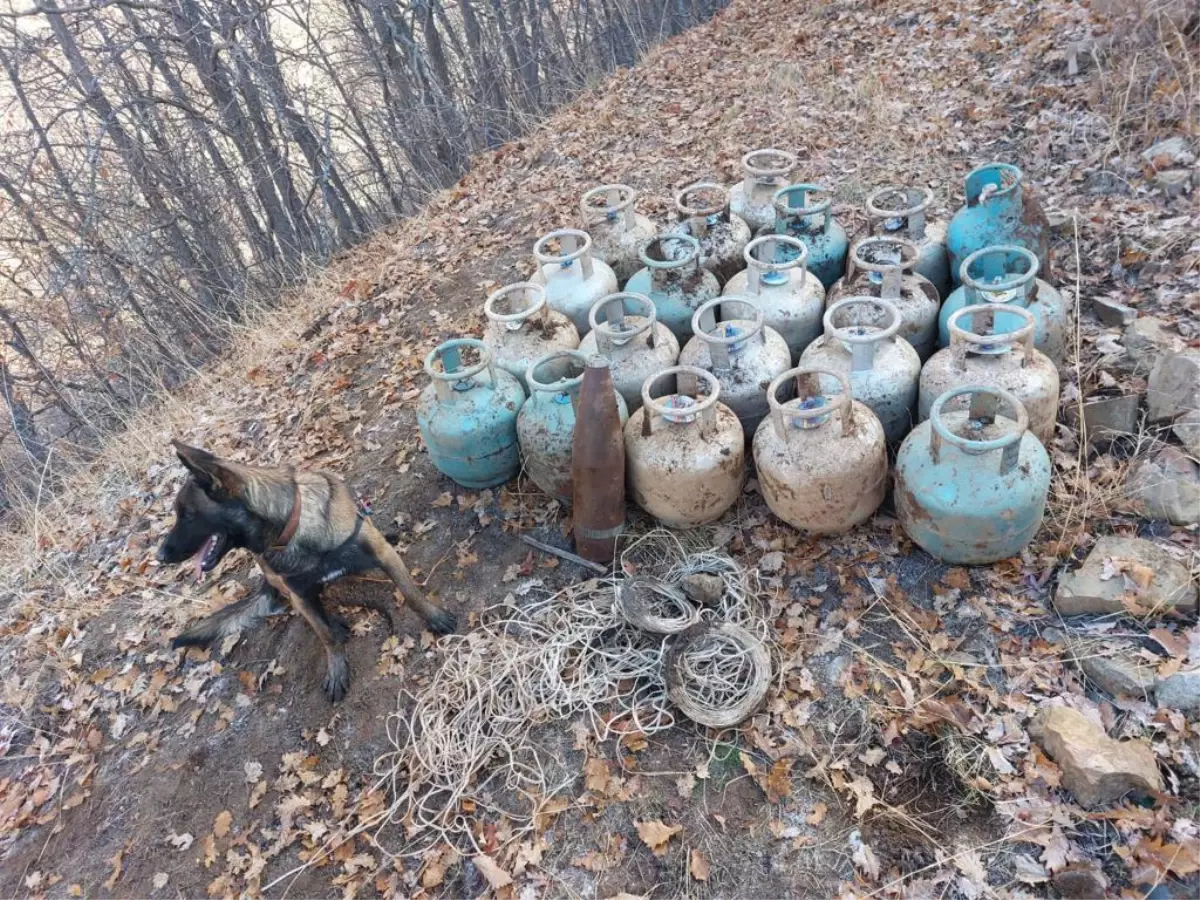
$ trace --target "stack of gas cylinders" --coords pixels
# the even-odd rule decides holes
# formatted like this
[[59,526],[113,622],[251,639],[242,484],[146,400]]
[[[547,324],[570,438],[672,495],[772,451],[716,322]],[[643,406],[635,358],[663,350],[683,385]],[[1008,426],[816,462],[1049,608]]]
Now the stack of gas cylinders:
[[572,451],[581,381],[589,360],[606,360],[624,439],[624,478],[635,504],[666,525],[685,528],[716,521],[738,501],[752,457],[760,491],[775,515],[795,528],[821,535],[846,531],[871,518],[891,488],[897,517],[911,539],[939,560],[980,565],[1015,555],[1032,539],[1043,518],[1051,475],[1045,443],[1053,436],[1068,317],[1063,296],[1045,280],[1048,227],[1015,166],[995,162],[972,171],[965,180],[966,203],[947,224],[928,216],[933,192],[918,187],[884,187],[865,200],[867,226],[854,242],[833,215],[831,194],[818,185],[791,182],[798,159],[788,152],[765,148],[744,156],[745,179],[730,189],[711,183],[693,184],[674,195],[678,221],[662,229],[635,211],[637,191],[624,185],[603,185],[583,195],[580,227],[552,231],[533,245],[538,269],[530,281],[502,287],[486,299],[484,338],[453,340],[435,349],[425,364],[432,382],[421,397],[418,421],[436,468],[467,488],[502,484],[523,470],[549,496],[571,503]]

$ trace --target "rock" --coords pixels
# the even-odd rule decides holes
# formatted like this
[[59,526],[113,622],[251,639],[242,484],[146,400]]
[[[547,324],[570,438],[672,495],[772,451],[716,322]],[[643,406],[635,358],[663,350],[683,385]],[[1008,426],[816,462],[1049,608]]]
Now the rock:
[[681,577],[680,585],[689,599],[696,603],[706,606],[716,606],[720,601],[725,591],[725,586],[723,581],[719,576],[706,573],[695,573]]
[[1053,601],[1055,607],[1063,616],[1090,613],[1108,614],[1129,611],[1136,612],[1195,611],[1197,603],[1197,593],[1186,566],[1172,558],[1165,550],[1145,539],[1109,536],[1100,538],[1080,569],[1060,577]]
[[1183,337],[1159,318],[1152,316],[1140,316],[1127,327],[1124,336],[1124,344],[1136,371],[1143,373],[1150,373],[1164,355],[1181,351],[1187,347]]
[[1189,166],[1197,159],[1191,149],[1188,140],[1180,135],[1160,141],[1143,151],[1141,155],[1143,160],[1159,169],[1175,166]]
[[1147,389],[1147,400],[1148,414],[1152,422],[1172,421],[1187,412],[1196,410],[1200,405],[1200,349],[1187,349],[1180,352],[1165,355],[1160,358],[1150,373]]
[[1093,301],[1093,309],[1101,323],[1110,327],[1125,327],[1132,323],[1137,317],[1136,310],[1115,300],[1104,297],[1095,297]]
[[[1135,434],[1138,426],[1138,415],[1141,397],[1136,394],[1092,400],[1084,402],[1082,409],[1086,438],[1089,443],[1109,443],[1118,436]],[[1073,406],[1068,408],[1066,418],[1070,424],[1077,426],[1079,419],[1078,407]]]
[[1149,519],[1164,519],[1175,525],[1190,525],[1200,523],[1200,466],[1176,447],[1166,446],[1153,456],[1139,461],[1132,469],[1126,483],[1126,495],[1139,514]]
[[1163,193],[1166,198],[1171,199],[1191,193],[1192,189],[1192,173],[1186,169],[1169,169],[1157,173],[1155,177],[1155,184]]
[[1045,214],[1051,232],[1060,235],[1067,235],[1073,232],[1073,216],[1058,210],[1048,210]]
[[1091,806],[1114,801],[1131,791],[1163,791],[1163,784],[1153,751],[1147,743],[1138,740],[1118,741],[1111,738],[1097,725],[1077,710],[1064,707],[1046,707],[1030,726],[1030,732],[1063,771],[1063,785],[1074,794],[1080,805]]
[[1119,656],[1086,655],[1080,657],[1079,664],[1080,668],[1089,679],[1111,696],[1144,699],[1153,694],[1157,680],[1155,670],[1147,665],[1141,665],[1136,660]]
[[1102,900],[1106,895],[1108,884],[1107,879],[1095,863],[1077,862],[1068,865],[1053,875],[1051,884],[1065,900]]
[[1159,707],[1175,709],[1181,712],[1200,712],[1200,667],[1178,672],[1160,681],[1157,686],[1156,695]]

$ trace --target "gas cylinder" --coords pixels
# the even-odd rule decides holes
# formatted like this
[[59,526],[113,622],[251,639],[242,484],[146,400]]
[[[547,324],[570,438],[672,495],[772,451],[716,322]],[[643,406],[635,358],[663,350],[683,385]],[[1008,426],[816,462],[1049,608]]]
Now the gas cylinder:
[[593,254],[612,268],[621,285],[641,267],[638,250],[641,243],[655,235],[656,229],[651,220],[635,211],[634,206],[638,193],[634,188],[624,185],[605,185],[586,191],[581,200],[583,228],[593,239]]
[[[697,309],[693,317],[694,335],[683,348],[679,356],[680,365],[701,368],[714,374],[720,384],[723,403],[737,414],[749,439],[769,410],[765,390],[775,376],[791,366],[791,355],[786,343],[778,332],[764,325],[764,312],[747,298],[728,296],[710,300]],[[718,309],[723,317],[717,321]]]
[[690,235],[666,234],[653,238],[641,246],[639,254],[644,266],[626,284],[625,291],[647,295],[654,304],[658,320],[669,328],[680,342],[687,340],[692,334],[691,323],[693,313],[702,303],[720,294],[720,284],[715,276],[700,265],[701,250],[699,241]]
[[[745,466],[745,435],[736,414],[719,400],[720,384],[710,372],[680,365],[649,376],[642,388],[642,407],[632,414],[624,430],[628,484],[636,504],[668,527],[689,528],[717,520],[740,496]],[[654,389],[675,379],[674,393],[654,397]]]
[[640,407],[642,386],[648,376],[676,364],[681,346],[671,330],[658,321],[654,303],[644,294],[623,292],[612,294],[599,300],[588,313],[591,330],[578,347],[586,356],[599,355],[609,359],[614,386],[631,412]]
[[1037,257],[1043,272],[1049,272],[1048,239],[1049,223],[1035,198],[1025,192],[1022,173],[1016,166],[1002,163],[989,163],[974,170],[965,177],[966,205],[955,214],[948,225],[946,240],[952,279],[956,287],[960,282],[962,264],[968,256],[983,248],[999,245],[1014,245],[1030,249]]
[[[521,408],[517,421],[517,432],[526,472],[540,489],[565,505],[572,503],[572,451],[579,391],[588,357],[578,350],[558,350],[543,356],[527,367],[526,380],[531,395]],[[618,393],[617,405],[622,427],[629,418],[625,403]]]
[[[899,310],[891,301],[866,296],[845,298],[834,303],[824,314],[825,335],[810,345],[800,358],[800,366],[835,373],[848,381],[852,397],[872,410],[880,420],[888,443],[897,444],[909,431],[914,423],[921,363],[917,353],[907,341],[898,335],[902,322]],[[831,391],[837,387],[832,383],[821,383],[822,390]]]
[[498,289],[487,297],[484,308],[488,322],[483,339],[491,354],[494,363],[517,378],[527,391],[526,373],[532,362],[551,351],[573,349],[579,345],[579,333],[565,314],[549,309],[544,286],[530,282],[520,282]]
[[831,215],[832,197],[826,189],[813,184],[793,184],[780,189],[774,196],[775,216],[773,232],[799,238],[807,245],[809,252],[807,266],[827,290],[845,273],[849,243],[846,231]]
[[701,248],[701,265],[722,283],[742,267],[742,252],[752,235],[749,227],[744,220],[730,212],[728,191],[722,186],[714,183],[700,182],[688,186],[677,192],[674,199],[676,210],[682,220],[669,229],[669,233],[690,235],[699,241]]
[[[949,345],[948,317],[965,306],[986,303],[995,305],[1005,310],[1015,307],[1027,308],[1033,315],[1036,323],[1035,346],[1057,365],[1062,365],[1064,359],[1068,318],[1065,301],[1061,293],[1036,276],[1040,267],[1034,253],[1024,248],[1015,246],[998,246],[983,249],[972,254],[965,260],[960,274],[963,284],[953,292],[943,305],[939,318],[939,344],[944,347]],[[997,333],[1015,329],[1023,325],[1023,319],[998,310],[993,327]]]
[[733,276],[725,286],[724,295],[744,295],[763,310],[765,325],[779,332],[784,339],[794,360],[820,334],[825,302],[825,289],[819,280],[807,270],[808,247],[800,239],[784,235],[767,234],[751,240],[743,253],[748,269]]
[[744,220],[753,232],[773,225],[775,220],[774,196],[777,191],[788,184],[788,176],[795,168],[798,161],[795,154],[778,149],[766,148],[747,152],[741,162],[745,176],[742,182],[732,187],[729,192],[730,211]]
[[[616,276],[608,264],[593,257],[591,237],[585,232],[577,229],[559,229],[543,236],[534,244],[534,254],[540,268],[530,281],[545,285],[547,299],[551,308],[566,315],[572,322],[581,337],[588,332],[587,315],[592,305],[601,297],[614,292],[618,289]],[[558,246],[557,253],[550,248],[555,242]]]
[[933,199],[933,193],[930,189],[915,187],[889,186],[880,189],[869,195],[866,201],[870,233],[904,238],[914,243],[919,248],[919,255],[913,267],[914,272],[927,278],[936,288],[942,301],[948,296],[952,288],[946,239],[946,226],[944,222],[929,219],[927,213]]
[[[1024,323],[1019,327],[1002,333],[995,330],[996,307],[989,303],[959,308],[949,317],[950,346],[938,352],[927,361],[921,373],[918,413],[918,422],[927,419],[933,402],[946,391],[966,384],[1005,389],[1020,400],[1029,418],[1029,430],[1045,445],[1054,435],[1060,393],[1060,378],[1057,368],[1049,358],[1034,347],[1036,323],[1033,313],[1021,307],[1010,307],[1003,312],[1006,317],[1016,317]],[[967,398],[961,397],[945,405],[946,412],[967,408]]]
[[[853,398],[847,378],[835,372],[801,366],[778,375],[766,390],[771,412],[754,434],[753,451],[760,491],[773,513],[792,527],[818,534],[841,533],[867,520],[881,504],[886,493],[888,465],[886,442],[882,426],[872,410]],[[822,384],[839,384],[840,392],[828,393]],[[781,392],[791,395],[795,391],[796,399],[781,401]]]
[[[910,538],[935,558],[951,564],[980,565],[1016,556],[1033,538],[1043,518],[1050,481],[1050,460],[1044,447],[1028,429],[1028,416],[1018,398],[999,388],[969,385],[948,390],[932,403],[929,419],[916,427],[902,445],[895,463],[895,499],[898,518]],[[970,396],[969,409],[949,412],[945,407],[961,396]]]
[[913,346],[921,360],[928,358],[937,348],[937,322],[940,300],[937,290],[929,280],[912,271],[920,252],[917,245],[905,239],[888,236],[874,236],[860,239],[852,245],[846,275],[827,293],[827,306],[847,296],[874,296],[889,300],[899,309],[902,320],[899,334]]
[[[417,409],[418,426],[433,463],[439,471],[464,487],[479,489],[498,485],[516,476],[521,464],[516,425],[519,411],[525,400],[524,390],[516,378],[494,364],[490,351],[482,341],[474,339],[455,339],[439,345],[426,358],[424,367],[432,382],[421,392]],[[463,351],[479,357],[474,363],[464,363]]]

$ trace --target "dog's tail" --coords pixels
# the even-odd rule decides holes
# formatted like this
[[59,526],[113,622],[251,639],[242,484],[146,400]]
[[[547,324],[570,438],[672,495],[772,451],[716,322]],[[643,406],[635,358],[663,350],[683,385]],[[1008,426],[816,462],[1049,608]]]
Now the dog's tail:
[[205,648],[230,636],[253,629],[269,616],[281,613],[287,609],[281,603],[277,594],[272,590],[264,589],[232,603],[200,621],[173,639],[171,645],[173,649],[192,647]]

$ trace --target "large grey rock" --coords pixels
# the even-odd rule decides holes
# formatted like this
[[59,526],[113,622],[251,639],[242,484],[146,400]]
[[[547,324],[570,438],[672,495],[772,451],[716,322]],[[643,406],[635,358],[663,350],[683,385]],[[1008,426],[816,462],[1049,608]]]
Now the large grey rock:
[[1155,670],[1147,665],[1139,664],[1134,658],[1117,655],[1109,656],[1085,655],[1079,658],[1079,666],[1086,676],[1099,687],[1113,697],[1129,697],[1137,699],[1145,699],[1153,694],[1157,680]]
[[[1088,442],[1106,444],[1119,436],[1135,434],[1137,430],[1140,395],[1132,394],[1118,397],[1096,399],[1087,401],[1083,404],[1082,413]],[[1067,420],[1075,426],[1079,420],[1079,413],[1077,407],[1072,406],[1067,409]]]
[[1063,707],[1045,707],[1030,725],[1030,734],[1041,743],[1047,753],[1062,769],[1064,786],[1071,791],[1082,806],[1092,806],[1117,800],[1129,792],[1163,791],[1163,784],[1151,746],[1142,741],[1118,741],[1111,738],[1097,725],[1077,710]]
[[1101,323],[1110,327],[1126,327],[1136,320],[1137,316],[1136,310],[1111,298],[1103,297],[1095,297],[1093,301],[1093,309]]
[[1200,349],[1190,348],[1161,357],[1151,372],[1147,386],[1147,407],[1151,422],[1173,421],[1184,413],[1196,411],[1200,406]]
[[1167,168],[1175,166],[1188,166],[1197,159],[1186,137],[1176,136],[1158,142],[1143,151],[1141,155],[1144,161],[1159,168]]
[[1161,319],[1153,316],[1140,316],[1128,326],[1124,333],[1124,343],[1134,370],[1144,374],[1150,373],[1162,357],[1168,354],[1180,352],[1186,348],[1186,341],[1178,332]]
[[1159,707],[1175,709],[1184,712],[1200,712],[1200,667],[1175,673],[1160,681],[1157,686],[1156,694]]
[[1155,544],[1144,539],[1109,536],[1100,538],[1079,569],[1060,578],[1053,600],[1055,608],[1063,615],[1094,613],[1105,614],[1131,612],[1138,614],[1163,612],[1171,610],[1194,611],[1197,604],[1197,590],[1191,582],[1188,569]]
[[1159,188],[1167,199],[1171,199],[1191,193],[1193,187],[1192,174],[1188,169],[1177,168],[1158,172],[1155,177],[1155,186]]
[[1126,482],[1126,493],[1134,509],[1142,516],[1152,519],[1164,519],[1175,525],[1188,525],[1200,523],[1200,465],[1176,447],[1166,446],[1152,456],[1141,460],[1133,467]]

